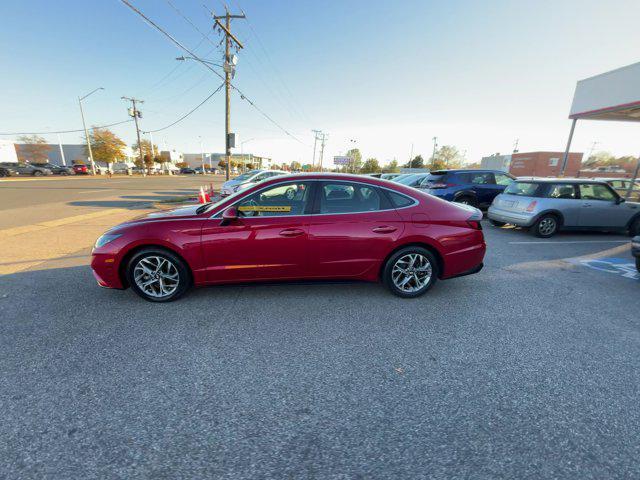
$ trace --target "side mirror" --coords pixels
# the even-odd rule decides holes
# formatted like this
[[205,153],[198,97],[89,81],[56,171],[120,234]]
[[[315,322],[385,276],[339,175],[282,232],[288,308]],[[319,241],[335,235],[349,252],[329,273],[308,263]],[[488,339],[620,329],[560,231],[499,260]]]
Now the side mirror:
[[619,197],[617,198],[615,203],[618,205],[624,203],[626,201],[625,198],[621,197]]
[[228,225],[228,224],[233,222],[233,221],[237,220],[238,216],[238,212],[236,208],[237,207],[228,207],[228,208],[224,210],[222,216],[222,220],[220,224],[222,226]]

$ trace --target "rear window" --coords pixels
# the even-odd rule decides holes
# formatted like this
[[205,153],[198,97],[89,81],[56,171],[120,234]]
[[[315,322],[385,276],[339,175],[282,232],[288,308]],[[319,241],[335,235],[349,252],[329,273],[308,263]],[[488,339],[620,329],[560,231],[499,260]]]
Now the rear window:
[[507,187],[504,191],[505,194],[515,195],[522,196],[536,196],[538,190],[540,186],[540,183],[524,182],[514,182]]
[[423,181],[423,184],[436,183],[446,183],[448,178],[447,174],[445,173],[431,173],[427,175]]

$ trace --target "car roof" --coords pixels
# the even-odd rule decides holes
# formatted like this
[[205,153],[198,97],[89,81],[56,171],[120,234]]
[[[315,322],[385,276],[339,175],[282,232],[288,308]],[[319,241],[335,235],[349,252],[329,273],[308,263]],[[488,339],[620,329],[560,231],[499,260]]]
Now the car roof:
[[606,183],[605,181],[600,179],[576,178],[564,178],[530,177],[518,177],[515,182],[540,183],[552,183],[579,184],[584,183],[597,184],[601,184]]

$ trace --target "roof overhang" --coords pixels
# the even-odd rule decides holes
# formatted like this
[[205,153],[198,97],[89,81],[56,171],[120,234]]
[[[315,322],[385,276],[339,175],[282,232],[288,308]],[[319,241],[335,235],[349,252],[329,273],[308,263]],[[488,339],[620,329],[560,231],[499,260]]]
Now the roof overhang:
[[577,82],[569,118],[576,119],[603,120],[635,122],[640,121],[640,62],[589,78]]

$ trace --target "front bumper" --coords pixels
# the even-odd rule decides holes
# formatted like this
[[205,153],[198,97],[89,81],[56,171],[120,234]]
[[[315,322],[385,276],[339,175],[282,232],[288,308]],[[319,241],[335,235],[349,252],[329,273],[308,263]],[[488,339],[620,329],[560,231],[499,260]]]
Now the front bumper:
[[519,213],[498,208],[493,205],[489,207],[487,214],[489,219],[496,221],[510,224],[523,227],[529,227],[533,225],[535,218],[535,213]]
[[99,254],[93,253],[92,256],[91,266],[93,274],[99,286],[107,288],[118,289],[123,289],[125,288],[120,277],[119,272],[118,263],[114,255],[108,254]]

